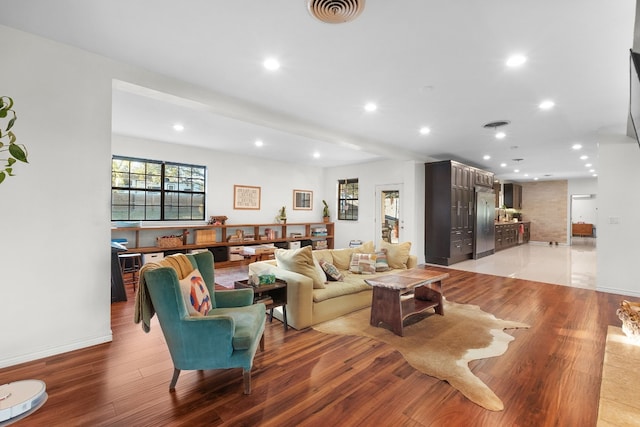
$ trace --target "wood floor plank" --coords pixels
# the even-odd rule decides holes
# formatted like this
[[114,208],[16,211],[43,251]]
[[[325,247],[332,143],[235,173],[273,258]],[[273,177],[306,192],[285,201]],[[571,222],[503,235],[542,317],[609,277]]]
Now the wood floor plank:
[[[159,325],[155,319],[149,334],[133,323],[133,296],[129,288],[129,301],[112,304],[112,342],[0,370],[0,384],[27,378],[39,378],[46,382],[49,399],[44,407],[15,426],[126,426],[221,425],[301,426],[351,425],[438,426],[595,426],[607,326],[620,324],[615,312],[623,296],[510,278],[432,267],[436,271],[448,272],[451,277],[444,282],[445,297],[453,302],[474,304],[500,318],[528,323],[531,328],[507,331],[516,338],[503,356],[471,362],[470,367],[504,402],[505,411],[492,412],[475,405],[446,383],[416,371],[390,346],[368,338],[323,334],[312,329],[284,331],[279,320],[268,324],[265,332],[266,350],[256,355],[252,377],[253,393],[246,397],[242,392],[241,369],[182,372],[174,393],[168,390],[172,365]],[[231,282],[241,275],[241,271],[218,269],[215,280]]]

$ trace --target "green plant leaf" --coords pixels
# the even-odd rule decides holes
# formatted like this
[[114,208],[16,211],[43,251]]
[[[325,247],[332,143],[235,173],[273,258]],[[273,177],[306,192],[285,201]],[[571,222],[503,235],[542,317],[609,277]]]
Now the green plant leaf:
[[3,172],[0,172],[0,182],[1,184],[4,180],[6,176],[7,175]]
[[5,169],[6,173],[10,176],[14,176],[12,172],[13,169],[8,167],[6,168]]
[[14,124],[17,119],[17,117],[14,111],[13,116],[14,117],[10,120],[9,121],[5,130],[7,130],[7,131],[12,128]]
[[9,136],[9,143],[11,144],[15,143],[16,139],[15,133],[14,135],[13,132],[10,131],[5,135]]
[[9,149],[10,154],[16,158],[16,159],[25,163],[28,163],[27,159],[27,155],[24,149],[17,144],[10,144]]
[[11,109],[13,105],[13,99],[10,97],[6,96],[2,96],[1,98],[0,96],[0,105],[2,108],[3,109]]
[[7,159],[7,166],[11,166],[15,163],[16,163],[17,160],[15,158],[11,157]]

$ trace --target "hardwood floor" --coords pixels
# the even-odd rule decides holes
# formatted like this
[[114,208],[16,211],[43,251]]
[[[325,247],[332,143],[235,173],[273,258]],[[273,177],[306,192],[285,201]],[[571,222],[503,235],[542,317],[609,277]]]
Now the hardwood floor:
[[[621,324],[615,313],[622,296],[588,290],[434,267],[435,271],[447,271],[451,277],[444,282],[445,297],[450,301],[475,304],[501,318],[529,323],[532,328],[507,331],[516,337],[503,356],[472,362],[471,369],[504,401],[505,411],[492,412],[475,405],[446,383],[417,372],[390,346],[366,338],[326,335],[311,329],[285,331],[276,319],[265,329],[266,351],[256,355],[252,379],[252,395],[242,394],[242,375],[240,369],[183,372],[173,394],[168,389],[173,367],[158,324],[155,320],[148,335],[133,320],[133,300],[112,304],[113,342],[0,370],[0,384],[27,378],[37,378],[46,382],[50,400],[41,409],[15,426],[133,426],[226,425],[249,426],[353,426],[595,426],[607,326]],[[216,270],[216,280],[224,284],[242,272]]]

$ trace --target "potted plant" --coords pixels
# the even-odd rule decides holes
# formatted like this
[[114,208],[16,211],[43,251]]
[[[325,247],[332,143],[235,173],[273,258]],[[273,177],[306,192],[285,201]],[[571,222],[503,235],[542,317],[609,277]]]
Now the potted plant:
[[286,223],[287,218],[286,211],[286,207],[284,206],[282,206],[279,212],[279,214],[277,218],[284,223]]
[[323,218],[323,222],[328,223],[330,220],[330,214],[328,205],[326,201],[324,200],[322,200],[323,205],[324,205],[322,214]]
[[[0,96],[0,121],[2,121],[2,125],[0,125],[0,157],[4,152],[8,152],[9,156],[5,158],[0,158],[0,161],[5,161],[5,165],[0,165],[0,184],[4,181],[7,176],[13,176],[13,165],[18,161],[28,163],[27,158],[27,151],[25,146],[20,144],[15,144],[16,136],[11,130],[17,118],[16,112],[12,109],[13,105],[13,98],[6,96]],[[4,123],[6,119],[6,125]]]

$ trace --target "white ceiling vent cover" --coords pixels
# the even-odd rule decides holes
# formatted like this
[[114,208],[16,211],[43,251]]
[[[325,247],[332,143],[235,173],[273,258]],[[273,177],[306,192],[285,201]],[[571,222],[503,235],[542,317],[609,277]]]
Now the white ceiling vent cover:
[[314,17],[323,22],[332,24],[348,22],[353,20],[358,17],[364,8],[365,0],[308,0],[308,10]]

